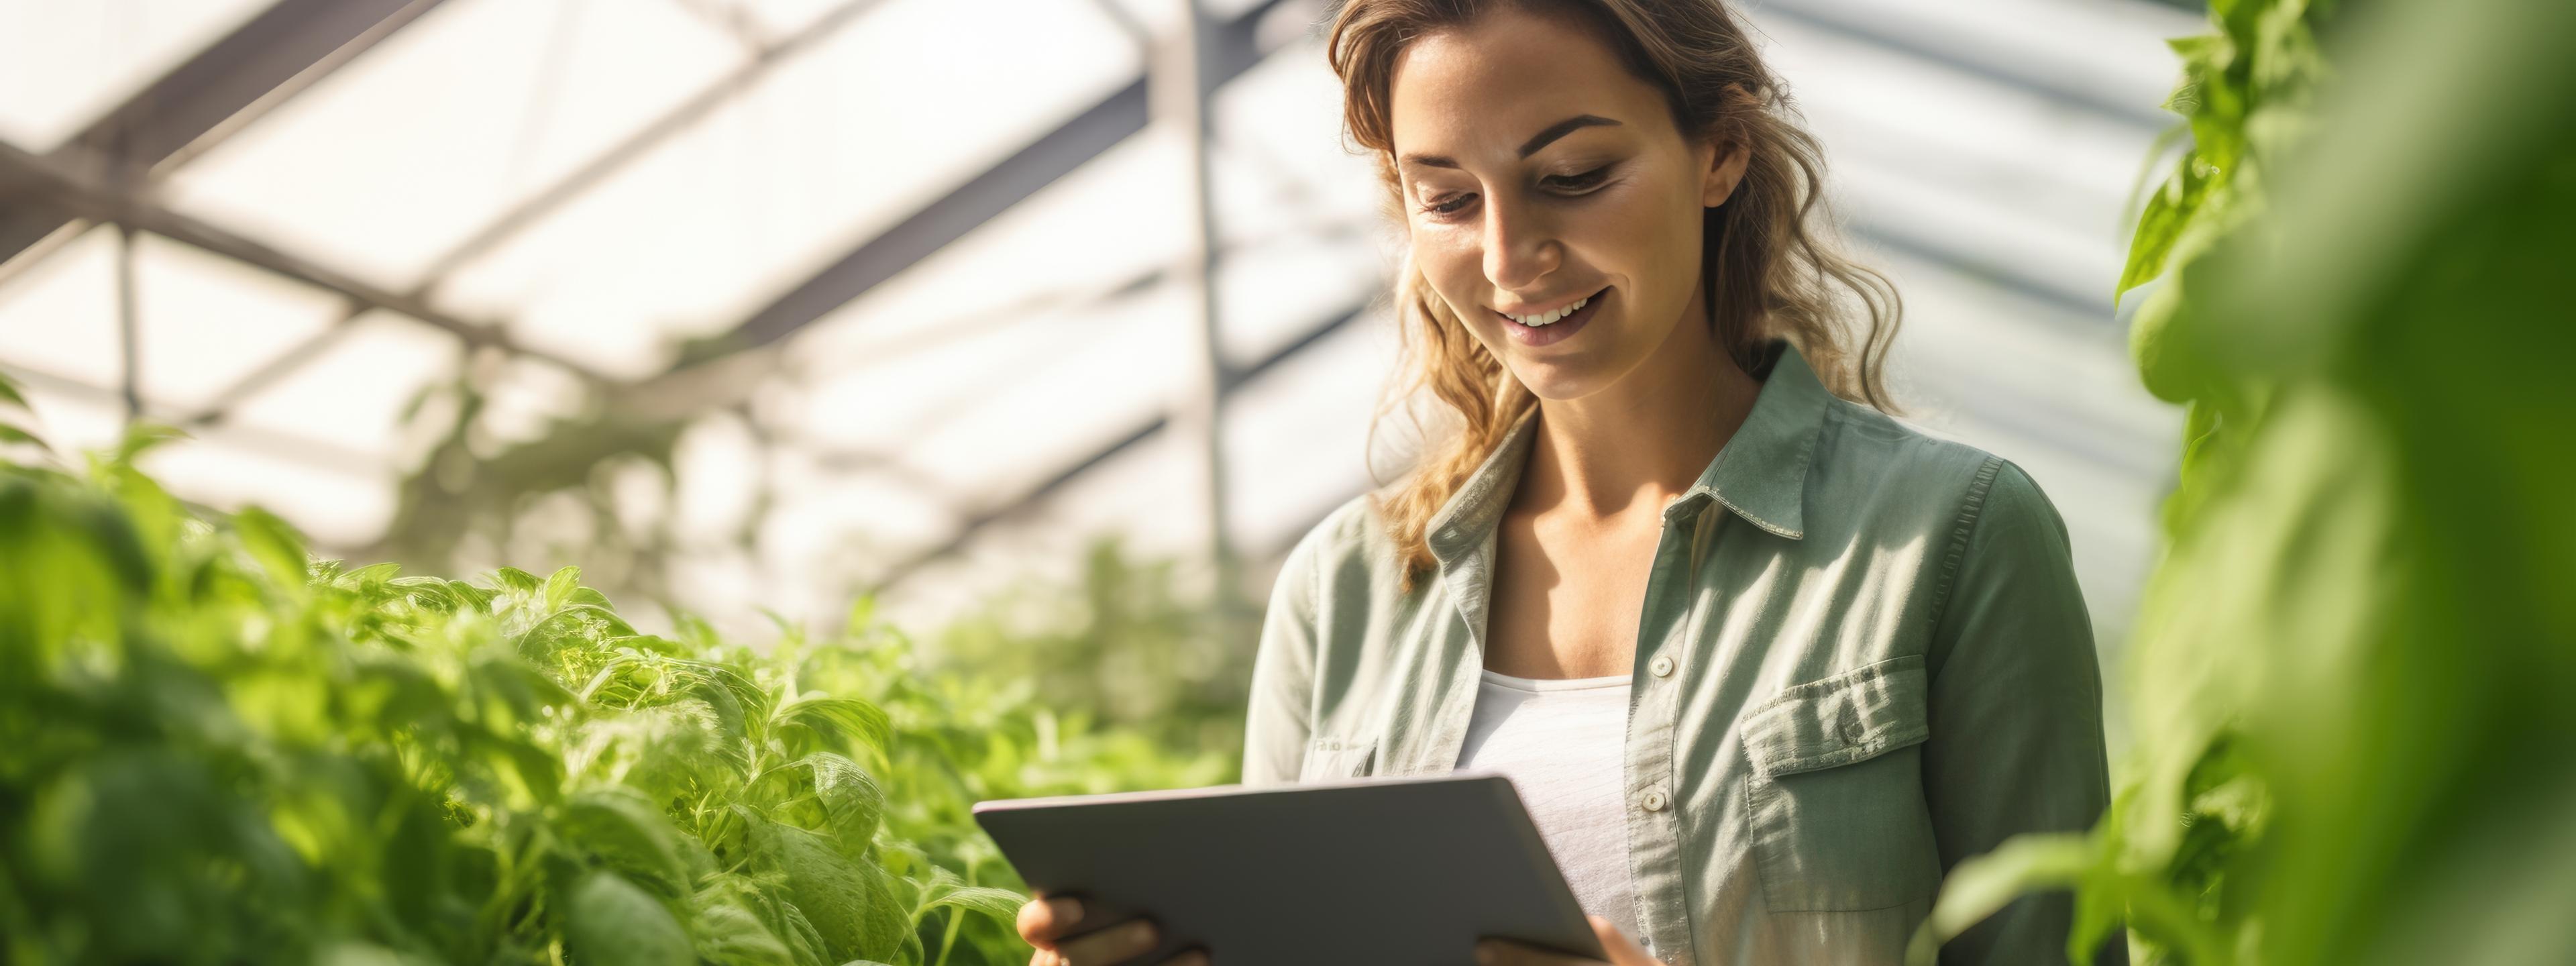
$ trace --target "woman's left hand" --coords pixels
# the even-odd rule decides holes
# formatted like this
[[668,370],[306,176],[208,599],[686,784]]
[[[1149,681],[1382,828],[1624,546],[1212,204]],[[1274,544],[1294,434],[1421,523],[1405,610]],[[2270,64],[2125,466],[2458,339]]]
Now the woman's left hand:
[[[1540,949],[1522,943],[1488,937],[1477,944],[1475,954],[1478,966],[1599,966],[1604,962]],[[1594,915],[1587,918],[1609,958],[1605,961],[1612,966],[1664,966],[1621,932],[1606,918]]]

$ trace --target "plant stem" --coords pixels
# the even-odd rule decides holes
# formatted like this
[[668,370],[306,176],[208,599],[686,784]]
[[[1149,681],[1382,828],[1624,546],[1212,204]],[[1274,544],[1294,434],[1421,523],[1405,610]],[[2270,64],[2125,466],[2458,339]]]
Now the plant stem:
[[952,950],[962,922],[963,909],[953,906],[946,912],[947,926],[944,932],[940,953],[932,966],[944,966]]

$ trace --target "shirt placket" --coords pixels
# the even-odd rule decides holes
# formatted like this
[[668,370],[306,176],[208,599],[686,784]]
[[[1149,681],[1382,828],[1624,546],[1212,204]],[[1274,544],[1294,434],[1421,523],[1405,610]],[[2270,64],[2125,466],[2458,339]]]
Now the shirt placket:
[[[1489,532],[1475,545],[1464,549],[1453,558],[1445,558],[1439,574],[1449,593],[1450,620],[1435,622],[1430,631],[1437,639],[1417,658],[1445,671],[1430,700],[1405,700],[1398,707],[1404,740],[1395,750],[1393,775],[1438,774],[1453,771],[1471,721],[1482,662],[1483,636],[1495,535]],[[1457,530],[1443,530],[1437,538],[1452,547],[1467,535]]]
[[1628,829],[1641,939],[1648,952],[1672,966],[1692,966],[1695,957],[1687,905],[1678,802],[1680,790],[1674,763],[1674,731],[1680,704],[1681,663],[1690,653],[1675,637],[1686,632],[1688,604],[1696,575],[1691,573],[1693,512],[1709,512],[1705,496],[1691,496],[1668,504],[1639,623],[1631,714],[1624,747]]

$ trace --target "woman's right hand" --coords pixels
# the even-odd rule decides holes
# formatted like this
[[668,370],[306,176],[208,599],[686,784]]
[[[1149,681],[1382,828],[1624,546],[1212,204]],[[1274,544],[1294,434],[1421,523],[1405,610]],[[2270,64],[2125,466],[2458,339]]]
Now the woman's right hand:
[[[1069,896],[1051,898],[1039,893],[1020,908],[1016,924],[1021,937],[1036,949],[1029,966],[1120,966],[1155,948],[1161,939],[1153,924],[1142,918],[1111,924],[1068,938],[1068,934],[1081,922],[1084,910],[1078,900]],[[1210,966],[1206,952],[1192,949],[1166,962],[1175,966]]]

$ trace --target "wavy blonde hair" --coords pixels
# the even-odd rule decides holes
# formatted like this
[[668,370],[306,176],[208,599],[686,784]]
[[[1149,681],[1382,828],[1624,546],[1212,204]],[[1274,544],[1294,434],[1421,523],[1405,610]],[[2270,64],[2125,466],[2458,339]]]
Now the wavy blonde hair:
[[[1884,360],[1899,325],[1902,301],[1885,275],[1847,259],[1831,241],[1831,222],[1823,210],[1821,145],[1802,127],[1790,97],[1720,0],[1341,0],[1325,52],[1345,91],[1345,123],[1351,140],[1375,153],[1386,194],[1383,212],[1401,226],[1406,217],[1392,146],[1390,91],[1396,62],[1408,43],[1438,30],[1461,28],[1494,8],[1572,13],[1613,49],[1631,72],[1662,90],[1679,131],[1751,146],[1746,172],[1728,201],[1703,213],[1703,284],[1715,341],[1748,373],[1759,372],[1765,343],[1782,338],[1796,346],[1830,392],[1892,414],[1897,410],[1884,385]],[[1463,423],[1455,435],[1427,443],[1419,461],[1393,492],[1371,497],[1404,565],[1403,586],[1409,592],[1418,573],[1436,565],[1425,542],[1426,525],[1537,401],[1451,312],[1409,259],[1399,274],[1393,295],[1410,379],[1399,380],[1377,421],[1425,389]],[[1857,299],[1859,312],[1846,311],[1845,294]]]

